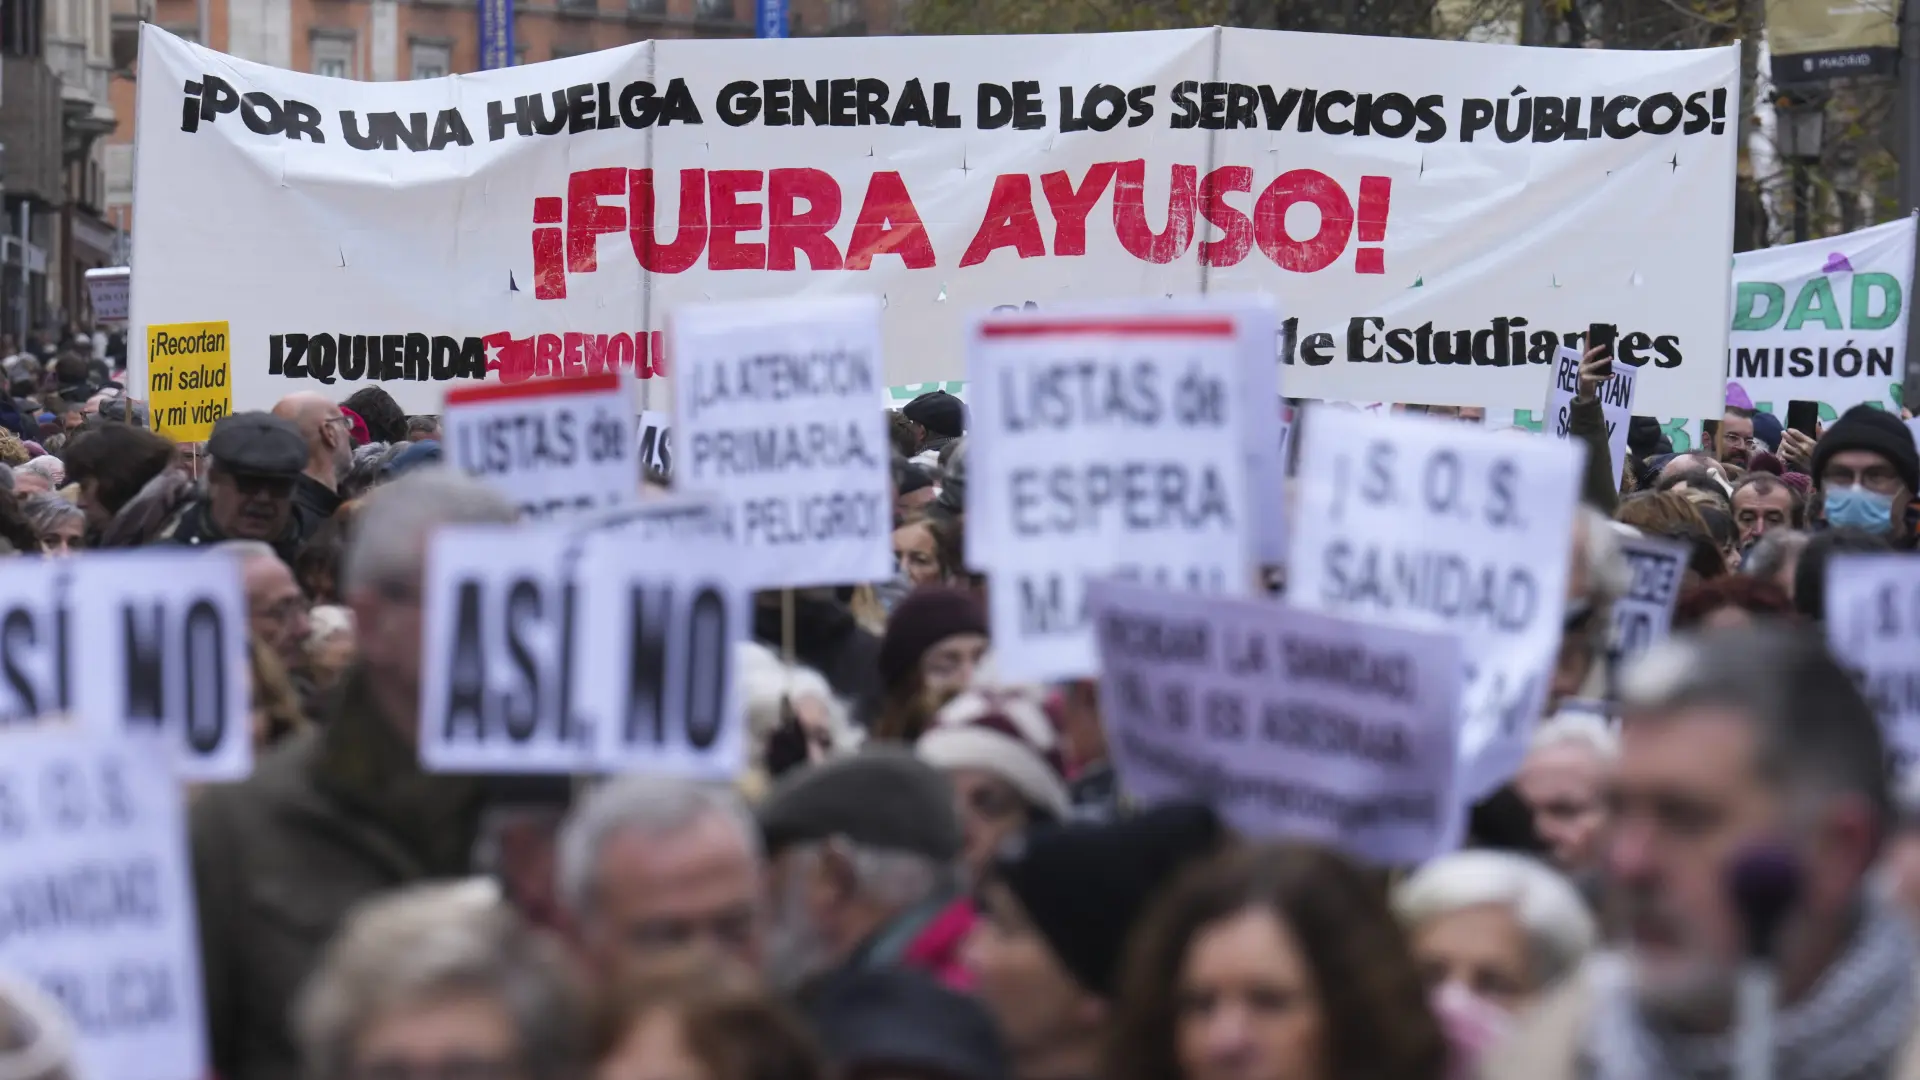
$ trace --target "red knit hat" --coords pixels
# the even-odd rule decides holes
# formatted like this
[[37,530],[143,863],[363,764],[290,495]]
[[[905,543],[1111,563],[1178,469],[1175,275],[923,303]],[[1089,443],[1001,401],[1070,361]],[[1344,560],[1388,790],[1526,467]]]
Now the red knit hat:
[[1013,688],[997,690],[970,690],[954,698],[939,711],[933,724],[914,745],[921,760],[942,769],[974,768],[996,775],[1014,787],[1031,806],[1049,813],[1055,820],[1067,817],[1071,804],[1053,725],[1038,693]]

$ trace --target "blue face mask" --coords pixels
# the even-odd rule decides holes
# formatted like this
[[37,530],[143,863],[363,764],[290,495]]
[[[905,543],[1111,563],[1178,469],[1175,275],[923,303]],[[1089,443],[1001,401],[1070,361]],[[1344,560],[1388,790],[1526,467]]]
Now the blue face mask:
[[1824,494],[1824,512],[1830,526],[1858,528],[1877,533],[1889,532],[1892,528],[1892,496],[1875,493],[1857,485],[1843,488],[1828,488]]

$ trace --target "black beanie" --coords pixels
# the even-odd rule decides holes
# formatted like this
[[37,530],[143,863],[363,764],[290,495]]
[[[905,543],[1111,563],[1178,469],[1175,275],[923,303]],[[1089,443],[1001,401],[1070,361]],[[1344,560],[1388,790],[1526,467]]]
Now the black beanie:
[[1129,936],[1151,900],[1185,866],[1214,852],[1227,833],[1212,809],[1194,804],[1167,804],[1107,823],[1072,823],[1038,828],[1009,844],[996,859],[997,879],[1008,887],[1063,966],[1086,991],[1111,1000],[1117,994],[1118,969]]
[[1851,408],[1824,432],[1814,450],[1812,461],[1813,481],[1818,485],[1826,463],[1835,453],[1848,450],[1861,450],[1879,454],[1887,459],[1901,476],[1909,493],[1920,492],[1920,453],[1917,453],[1913,433],[1894,413],[1861,403]]
[[926,427],[936,437],[957,438],[964,434],[966,415],[964,403],[958,398],[943,390],[936,390],[913,399],[901,411],[908,420]]
[[989,632],[986,617],[978,598],[967,590],[945,586],[924,586],[909,594],[897,604],[889,617],[878,655],[879,672],[884,686],[890,689],[903,684],[910,678],[925,653],[946,638],[965,633],[985,635]]

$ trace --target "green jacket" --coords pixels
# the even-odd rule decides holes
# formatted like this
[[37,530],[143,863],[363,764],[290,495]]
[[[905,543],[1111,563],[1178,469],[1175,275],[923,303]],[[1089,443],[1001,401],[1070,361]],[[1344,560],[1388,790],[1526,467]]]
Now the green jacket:
[[190,833],[211,1061],[219,1080],[295,1080],[301,1075],[289,1017],[301,987],[322,958],[324,947],[355,904],[398,886],[466,874],[479,814],[479,783],[474,779],[423,774],[411,746],[376,712],[356,670],[329,702],[322,726],[300,733],[261,757],[248,780],[202,789],[190,808]]

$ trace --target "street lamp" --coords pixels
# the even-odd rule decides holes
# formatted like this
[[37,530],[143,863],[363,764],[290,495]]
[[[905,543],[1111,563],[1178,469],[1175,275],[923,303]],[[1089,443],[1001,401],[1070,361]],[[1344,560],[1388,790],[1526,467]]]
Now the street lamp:
[[1810,100],[1784,97],[1777,101],[1777,143],[1781,155],[1790,162],[1792,170],[1793,234],[1796,243],[1809,240],[1809,205],[1811,198],[1808,165],[1821,160],[1825,131],[1824,99]]

